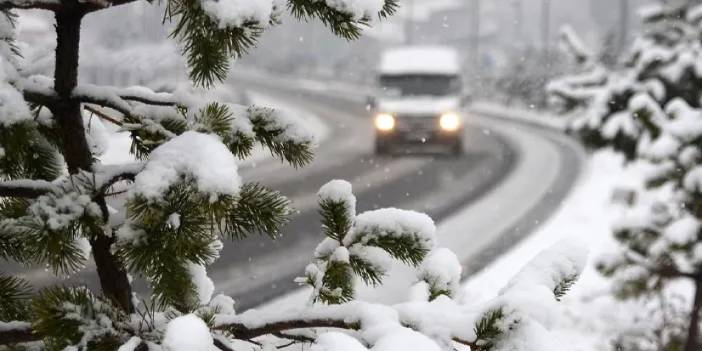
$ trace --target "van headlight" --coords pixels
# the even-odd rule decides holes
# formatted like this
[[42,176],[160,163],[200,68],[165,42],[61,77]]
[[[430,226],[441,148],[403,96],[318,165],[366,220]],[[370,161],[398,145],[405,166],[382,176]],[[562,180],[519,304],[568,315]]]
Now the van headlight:
[[381,131],[390,131],[394,129],[395,127],[395,119],[393,115],[386,113],[381,113],[377,115],[376,115],[374,123],[376,128]]
[[458,114],[453,112],[449,112],[441,115],[440,118],[439,123],[442,130],[451,132],[456,131],[460,128],[461,122],[460,118]]

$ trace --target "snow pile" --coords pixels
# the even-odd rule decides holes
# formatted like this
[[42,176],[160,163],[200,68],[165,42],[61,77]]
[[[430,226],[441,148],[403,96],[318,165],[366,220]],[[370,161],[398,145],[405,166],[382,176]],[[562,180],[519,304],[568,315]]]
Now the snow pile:
[[432,47],[434,46],[420,47],[413,46],[411,47],[402,47],[389,50],[383,54],[379,68],[379,73],[389,75],[416,74],[426,74],[455,75],[459,73],[461,67],[459,57],[455,50],[445,47]]
[[151,152],[149,159],[144,168],[136,177],[131,193],[151,199],[158,199],[171,186],[175,184],[184,177],[192,177],[200,191],[214,195],[220,194],[233,195],[237,193],[241,185],[241,180],[237,171],[236,158],[217,137],[192,131],[188,131],[163,144]]
[[205,322],[193,314],[189,314],[175,318],[168,323],[164,336],[162,344],[166,351],[210,351],[212,348],[213,340],[208,327]]

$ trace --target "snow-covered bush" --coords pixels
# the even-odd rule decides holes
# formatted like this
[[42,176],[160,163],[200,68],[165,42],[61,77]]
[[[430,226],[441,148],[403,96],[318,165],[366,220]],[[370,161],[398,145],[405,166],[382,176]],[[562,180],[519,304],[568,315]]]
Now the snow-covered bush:
[[[299,282],[312,286],[311,304],[292,311],[268,314],[251,310],[239,314],[231,297],[213,294],[216,289],[206,270],[218,257],[224,240],[234,240],[258,233],[277,239],[291,212],[289,199],[256,183],[247,183],[237,174],[239,161],[248,157],[256,144],[266,147],[275,156],[298,168],[310,162],[315,139],[282,111],[263,107],[222,104],[188,92],[158,93],[143,87],[122,88],[77,84],[78,56],[81,20],[85,16],[133,0],[1,0],[0,5],[0,225],[0,259],[30,266],[43,266],[59,277],[73,274],[90,266],[95,268],[101,291],[79,286],[56,285],[35,290],[26,279],[0,272],[0,349],[188,351],[220,349],[233,350],[237,341],[267,348],[305,342],[314,343],[313,349],[436,350],[467,346],[474,350],[547,349],[550,308],[567,289],[581,271],[584,257],[573,247],[558,247],[533,262],[490,304],[476,308],[455,302],[461,271],[459,261],[449,250],[437,249],[434,222],[424,214],[387,208],[355,215],[355,199],[347,182],[333,180],[318,192],[324,238]],[[343,38],[356,38],[372,16],[389,16],[398,4],[393,0],[167,0],[166,20],[174,21],[172,36],[180,43],[193,84],[205,88],[225,78],[230,57],[243,54],[266,28],[275,24],[286,8],[300,19],[317,18]],[[55,77],[25,76],[15,57],[13,12],[17,9],[41,9],[56,14]],[[392,258],[418,269],[417,286],[426,290],[426,299],[392,307],[355,301],[355,277],[369,284],[380,284]],[[98,160],[103,147],[91,131],[90,118],[99,118],[131,134],[131,152],[137,162],[107,166]],[[149,283],[150,297],[133,294],[130,275],[142,277]]]
[[589,146],[595,148],[612,148],[622,153],[644,171],[646,183],[630,200],[630,206],[613,228],[615,239],[621,244],[618,251],[601,259],[598,268],[604,274],[614,279],[616,295],[623,298],[657,299],[673,281],[688,280],[694,285],[686,335],[680,335],[677,322],[668,322],[666,349],[674,349],[680,338],[686,340],[685,351],[697,350],[702,346],[700,338],[700,315],[702,311],[702,126],[702,55],[702,7],[693,1],[682,4],[658,4],[641,9],[646,28],[634,43],[627,60],[616,68],[608,69],[597,63],[586,52],[578,51],[583,73],[553,81],[548,90],[565,110],[575,111],[571,129]]

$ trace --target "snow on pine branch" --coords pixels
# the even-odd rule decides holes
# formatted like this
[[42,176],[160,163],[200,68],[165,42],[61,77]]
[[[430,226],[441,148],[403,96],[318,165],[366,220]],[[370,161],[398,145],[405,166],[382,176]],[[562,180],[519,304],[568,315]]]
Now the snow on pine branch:
[[[201,5],[206,14],[219,25],[220,28],[232,28],[243,27],[248,23],[255,23],[262,27],[267,27],[270,22],[274,21],[280,16],[287,5],[285,0],[229,0],[225,1],[205,0],[201,0]],[[372,17],[380,13],[385,5],[385,0],[326,0],[316,2],[323,3],[331,9],[340,13],[346,14],[354,20],[359,20]]]
[[[457,344],[468,345],[474,350],[502,350],[521,349],[559,350],[564,347],[548,340],[557,302],[575,282],[585,264],[586,254],[577,243],[569,242],[559,244],[540,254],[517,275],[511,281],[495,299],[482,306],[465,305],[445,295],[431,301],[412,301],[389,306],[357,301],[336,305],[316,305],[291,310],[268,312],[248,311],[239,315],[226,315],[220,314],[215,317],[215,329],[229,331],[238,338],[249,338],[299,328],[328,327],[356,330],[347,337],[329,336],[320,335],[313,348],[321,350],[341,349],[345,346],[353,345],[353,349],[367,350],[366,345],[371,345],[373,350],[393,350],[410,348],[414,350],[439,350],[453,347]],[[451,253],[442,249],[428,265],[436,267],[447,277],[455,278],[456,270],[448,267],[456,267]],[[495,330],[493,334],[484,332],[491,328]]]
[[188,131],[174,138],[155,149],[151,154],[143,169],[135,178],[131,194],[142,196],[151,199],[158,199],[171,186],[182,179],[192,177],[199,190],[203,193],[214,195],[235,195],[242,184],[237,169],[236,158],[217,137],[192,131]]
[[[174,246],[188,247],[187,256],[198,250],[186,241],[205,239],[218,242],[218,238],[207,235],[197,238],[187,215],[174,219],[171,212],[167,224],[157,224],[141,240],[130,242],[134,247],[125,251],[124,242],[117,243],[117,254],[128,260],[130,271],[144,269],[158,293],[177,294],[180,302],[189,292],[179,285],[170,285],[184,277],[193,284],[194,304],[135,315],[111,325],[99,323],[75,297],[83,296],[87,291],[67,288],[47,297],[41,304],[62,305],[54,300],[66,295],[73,296],[66,314],[47,314],[38,325],[51,325],[65,320],[76,321],[81,345],[106,333],[117,336],[124,349],[134,349],[143,343],[162,346],[173,351],[210,350],[213,343],[226,345],[235,340],[256,340],[273,346],[291,336],[299,335],[300,340],[316,340],[313,349],[337,349],[350,345],[359,350],[389,350],[406,349],[436,351],[463,345],[475,351],[508,350],[515,345],[534,347],[550,351],[542,342],[548,336],[549,320],[544,317],[553,312],[555,301],[563,295],[574,282],[584,263],[584,255],[577,244],[571,243],[560,245],[538,256],[513,279],[500,295],[486,305],[474,306],[455,299],[462,268],[455,255],[446,249],[436,249],[435,227],[429,217],[414,212],[390,209],[369,212],[350,219],[347,235],[328,235],[315,253],[315,266],[329,298],[321,301],[331,305],[313,304],[283,311],[265,312],[250,310],[237,315],[232,298],[222,295],[211,298],[215,288],[206,274],[205,265],[212,262],[191,261],[187,258],[170,255]],[[408,250],[419,248],[421,257],[415,257],[418,277],[433,287],[431,297],[388,306],[368,302],[336,300],[346,287],[335,280],[353,275],[374,274],[375,256],[401,256],[394,244]],[[320,201],[328,200],[347,205],[355,202],[350,185],[342,181],[334,181],[320,189]],[[326,226],[330,229],[347,228],[335,222],[352,213],[343,205],[335,216],[327,216]],[[100,314],[109,315],[108,306],[89,296],[84,301],[91,306],[100,305]],[[349,333],[344,337],[326,333],[329,328],[346,329]],[[186,214],[188,203],[177,203],[175,208]],[[115,169],[103,169],[106,178],[115,177]],[[141,267],[131,260],[136,259],[156,265]],[[203,137],[186,133],[182,140]],[[543,338],[529,336],[535,329]],[[154,278],[152,270],[165,270]],[[147,162],[144,172],[151,171]],[[164,149],[171,149],[167,142]],[[333,271],[334,277],[326,276]],[[139,245],[145,245],[139,252]]]
[[4,14],[0,14],[0,127],[6,127],[13,124],[24,121],[31,120],[32,116],[28,106],[24,100],[22,94],[15,85],[19,77],[17,70],[16,54],[13,46],[15,36],[14,25],[11,21],[10,17]]
[[[323,233],[326,237],[316,248],[313,262],[305,269],[305,276],[297,279],[299,283],[312,286],[311,302],[319,301],[335,304],[351,301],[355,296],[354,276],[371,285],[380,284],[391,263],[390,257],[414,267],[419,266],[435,246],[435,226],[432,220],[424,214],[391,208],[366,212],[355,216],[356,199],[352,192],[351,184],[341,180],[334,180],[323,186],[318,193]],[[450,266],[451,272],[444,274],[437,272],[437,265],[431,265],[425,268],[423,279],[433,282],[432,299],[441,294],[452,294],[454,286],[451,281],[455,274],[455,269]],[[437,256],[434,261],[443,261]]]

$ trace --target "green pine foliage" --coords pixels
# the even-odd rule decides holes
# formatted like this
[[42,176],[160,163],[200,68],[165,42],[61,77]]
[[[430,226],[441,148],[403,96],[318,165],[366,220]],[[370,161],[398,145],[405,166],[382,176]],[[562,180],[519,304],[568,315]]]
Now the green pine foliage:
[[29,309],[29,302],[32,295],[31,287],[29,285],[25,280],[15,277],[10,276],[0,272],[0,320],[4,321],[23,320],[27,316]]
[[40,131],[38,124],[34,122],[15,123],[10,126],[0,126],[0,146],[4,151],[4,155],[0,160],[0,179],[21,179],[25,178],[47,180],[53,180],[60,174],[62,167],[61,160],[52,140],[46,138]]
[[555,297],[557,301],[561,301],[561,300],[568,292],[571,288],[577,281],[579,277],[578,275],[574,275],[565,278],[559,282],[555,287],[553,291]]
[[33,327],[36,332],[44,336],[47,350],[62,350],[71,345],[79,345],[87,349],[104,351],[115,350],[121,345],[120,335],[118,335],[118,331],[126,321],[126,316],[107,301],[93,295],[87,288],[79,287],[55,287],[42,290],[32,301],[31,312],[35,317]]
[[405,232],[398,232],[380,225],[358,228],[355,222],[355,199],[351,193],[346,198],[328,197],[320,195],[319,204],[322,221],[322,232],[325,238],[316,250],[314,261],[307,268],[305,276],[296,280],[300,283],[309,285],[314,288],[313,300],[329,304],[338,304],[352,301],[355,295],[354,279],[359,277],[365,284],[375,286],[381,284],[387,270],[383,262],[378,262],[380,256],[387,256],[413,267],[419,266],[424,260],[431,249],[422,239],[420,234],[409,229]]
[[490,310],[484,313],[483,317],[479,320],[474,328],[476,339],[475,344],[480,351],[489,351],[494,350],[503,332],[498,324],[504,319],[505,315],[502,309],[498,308],[499,309]]

